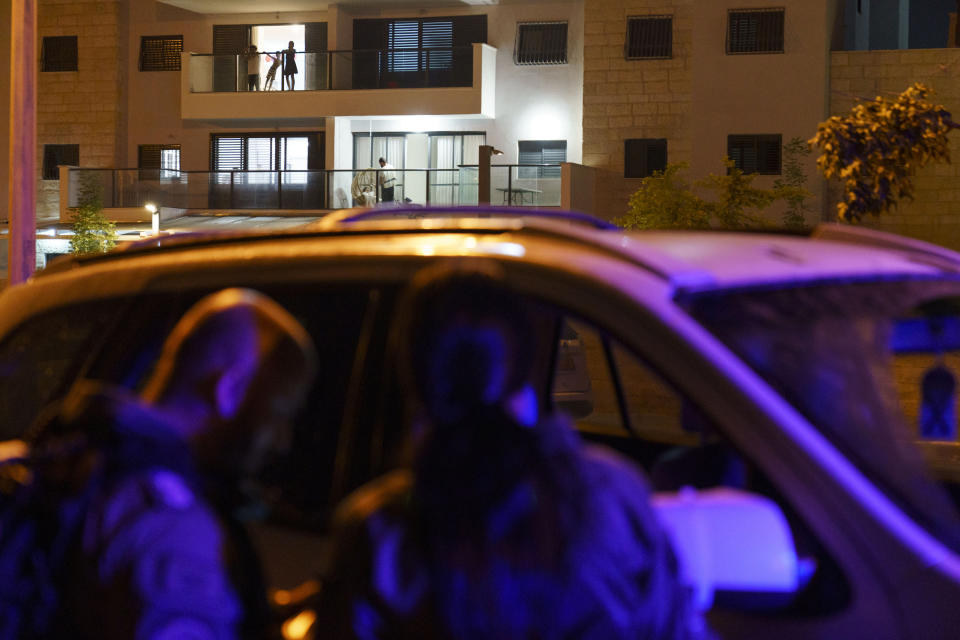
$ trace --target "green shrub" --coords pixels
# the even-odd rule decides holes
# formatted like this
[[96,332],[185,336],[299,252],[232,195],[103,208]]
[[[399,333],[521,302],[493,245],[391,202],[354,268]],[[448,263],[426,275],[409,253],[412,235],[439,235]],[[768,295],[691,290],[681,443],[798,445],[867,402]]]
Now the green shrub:
[[79,255],[95,253],[104,253],[115,247],[117,237],[115,225],[104,217],[100,185],[94,174],[87,172],[80,177],[78,206],[72,209],[72,227],[74,234],[70,241],[70,248],[73,253]]

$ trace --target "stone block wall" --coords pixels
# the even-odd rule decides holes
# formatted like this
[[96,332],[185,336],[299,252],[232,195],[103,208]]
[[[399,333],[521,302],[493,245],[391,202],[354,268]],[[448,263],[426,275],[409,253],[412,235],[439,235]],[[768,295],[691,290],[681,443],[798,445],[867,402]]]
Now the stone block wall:
[[[952,112],[955,120],[960,120],[960,48],[943,49],[835,52],[831,54],[831,114],[846,114],[858,99],[872,100],[878,95],[894,97],[914,82],[922,82],[936,91],[931,100]],[[916,238],[960,250],[960,131],[950,133],[950,148],[954,164],[933,164],[917,171],[915,181],[916,192],[914,202],[903,202],[892,212],[866,222],[867,226]],[[838,182],[830,185],[830,202],[837,202],[841,195]]]
[[[624,140],[634,138],[668,138],[668,161],[673,162],[689,161],[692,147],[692,129],[690,125],[692,93],[693,0],[587,0],[585,10],[584,59],[583,164],[601,169],[603,178],[597,185],[598,213],[609,219],[624,214],[629,195],[639,187],[640,179],[624,179]],[[624,53],[628,16],[673,15],[672,59],[626,60]]]
[[37,215],[39,220],[56,218],[59,214],[59,181],[42,179],[43,150],[45,144],[79,144],[79,163],[85,167],[116,167],[122,123],[122,56],[123,3],[117,0],[40,0],[38,6],[38,70],[40,64],[43,36],[77,36],[78,50],[78,70],[66,72],[38,72],[37,137],[38,147],[37,164],[38,192]]

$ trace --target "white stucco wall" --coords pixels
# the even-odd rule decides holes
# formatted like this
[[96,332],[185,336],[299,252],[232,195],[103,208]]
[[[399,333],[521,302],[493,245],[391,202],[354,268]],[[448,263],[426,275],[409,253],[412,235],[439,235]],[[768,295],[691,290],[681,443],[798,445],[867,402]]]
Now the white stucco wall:
[[[491,119],[420,117],[391,119],[375,118],[350,118],[352,132],[392,132],[413,133],[429,131],[465,132],[486,132],[488,143],[505,152],[495,162],[502,164],[517,162],[518,140],[567,140],[567,161],[580,163],[582,159],[583,25],[583,0],[572,0],[479,7],[466,11],[448,8],[417,12],[417,16],[488,13],[488,43],[497,49],[496,70],[495,118]],[[568,63],[564,65],[518,66],[512,61],[518,22],[557,21],[568,21]],[[381,17],[398,17],[411,14],[394,10],[377,13]],[[339,169],[351,166],[352,158],[338,158],[335,163]]]
[[[544,1],[505,5],[386,9],[359,9],[331,4],[328,10],[312,12],[221,15],[201,15],[148,0],[130,0],[128,7],[128,59],[125,63],[127,131],[122,165],[136,167],[139,144],[180,144],[182,170],[208,170],[210,133],[265,131],[312,131],[325,129],[327,123],[347,123],[349,131],[428,131],[485,131],[489,142],[506,152],[500,162],[516,162],[518,140],[566,139],[568,161],[582,161],[583,0]],[[495,119],[437,117],[396,120],[332,118],[336,113],[316,113],[313,118],[279,119],[274,123],[260,119],[239,120],[226,108],[222,118],[183,121],[180,102],[181,72],[139,72],[137,63],[142,35],[184,35],[184,50],[208,54],[212,49],[212,27],[216,24],[282,24],[327,21],[330,48],[350,49],[354,18],[420,17],[477,14],[488,15],[488,43],[496,49],[496,83],[493,96],[484,95],[485,102],[493,102]],[[512,60],[518,22],[564,20],[568,22],[568,64],[551,66],[516,66]],[[347,144],[330,144],[341,132],[326,131],[327,169],[352,167],[352,156],[340,157],[340,150],[351,149]]]

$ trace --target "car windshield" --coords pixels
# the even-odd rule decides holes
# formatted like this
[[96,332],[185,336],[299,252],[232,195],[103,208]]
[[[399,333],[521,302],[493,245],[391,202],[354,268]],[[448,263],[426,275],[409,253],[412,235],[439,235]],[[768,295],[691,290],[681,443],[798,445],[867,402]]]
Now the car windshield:
[[785,397],[904,511],[955,551],[960,551],[960,519],[947,491],[936,482],[917,445],[918,430],[909,426],[902,410],[890,341],[897,321],[926,301],[959,294],[960,283],[930,279],[909,281],[833,282],[777,289],[745,290],[680,295],[681,300],[694,316]]

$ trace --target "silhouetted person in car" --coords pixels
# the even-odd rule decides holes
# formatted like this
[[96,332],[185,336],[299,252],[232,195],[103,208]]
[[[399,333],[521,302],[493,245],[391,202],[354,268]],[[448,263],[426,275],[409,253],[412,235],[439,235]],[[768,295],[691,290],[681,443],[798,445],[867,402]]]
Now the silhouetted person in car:
[[75,536],[65,560],[58,614],[50,637],[93,638],[264,638],[270,634],[269,609],[256,555],[235,513],[244,502],[243,488],[249,485],[268,450],[287,439],[288,424],[312,378],[315,356],[309,336],[293,317],[273,301],[251,290],[228,289],[202,299],[183,316],[164,344],[160,359],[139,398],[128,392],[89,382],[76,386],[36,444],[37,453],[71,442],[71,434],[85,434],[88,446],[76,448],[57,476],[64,498],[61,514],[78,513]]
[[413,402],[410,464],[359,489],[340,506],[316,624],[316,638],[699,638],[706,634],[702,620],[692,610],[688,589],[679,580],[676,558],[649,505],[645,480],[630,464],[612,452],[582,445],[566,419],[540,416],[530,377],[537,344],[525,303],[509,292],[497,269],[471,263],[464,267],[439,266],[425,270],[415,279],[398,314],[401,373]]

